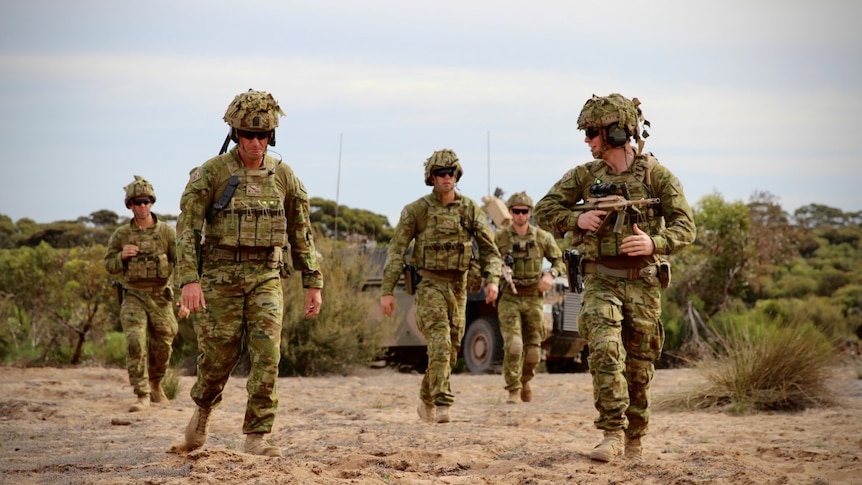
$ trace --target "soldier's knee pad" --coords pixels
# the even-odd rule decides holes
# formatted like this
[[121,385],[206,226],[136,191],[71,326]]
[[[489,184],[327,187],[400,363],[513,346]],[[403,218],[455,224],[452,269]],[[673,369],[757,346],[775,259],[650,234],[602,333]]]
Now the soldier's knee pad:
[[612,372],[621,371],[624,369],[622,349],[622,344],[617,340],[608,338],[590,342],[589,366],[591,370],[602,372]]
[[508,348],[508,353],[513,354],[520,355],[523,350],[523,341],[520,336],[516,336],[512,338],[512,339]]
[[528,364],[536,364],[540,361],[541,355],[541,351],[539,346],[531,345],[527,347],[525,355],[524,362]]
[[627,357],[625,365],[627,378],[630,381],[641,386],[645,386],[649,384],[654,376],[655,367],[652,361],[628,357]]

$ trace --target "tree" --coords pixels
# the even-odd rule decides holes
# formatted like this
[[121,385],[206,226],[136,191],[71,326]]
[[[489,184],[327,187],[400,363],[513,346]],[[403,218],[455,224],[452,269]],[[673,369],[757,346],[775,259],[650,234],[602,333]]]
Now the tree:
[[310,198],[311,220],[316,231],[328,237],[335,238],[336,228],[340,239],[346,239],[350,235],[358,235],[382,243],[389,242],[394,232],[386,216],[375,214],[369,211],[361,209],[353,209],[346,206],[338,205],[336,218],[336,202],[316,197]]

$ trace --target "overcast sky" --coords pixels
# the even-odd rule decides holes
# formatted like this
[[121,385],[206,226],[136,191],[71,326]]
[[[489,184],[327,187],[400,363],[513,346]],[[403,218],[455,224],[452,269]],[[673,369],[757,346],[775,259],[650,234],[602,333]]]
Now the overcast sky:
[[272,92],[284,110],[274,149],[301,177],[311,195],[385,215],[394,226],[402,207],[431,190],[423,184],[423,162],[435,149],[452,148],[466,170],[458,188],[476,201],[499,186],[509,195],[525,189],[536,201],[571,167],[591,159],[575,120],[587,98],[616,92],[639,99],[652,128],[646,147],[681,179],[691,204],[714,192],[731,201],[747,201],[756,190],[772,193],[788,213],[813,202],[851,211],[862,210],[859,128],[862,118],[862,3],[854,0],[789,1],[646,1],[582,2],[573,0],[297,1],[31,0],[3,2],[0,8],[0,135],[3,169],[0,214],[44,222],[74,219],[105,208],[127,216],[122,188],[140,174],[153,183],[158,198],[155,213],[179,214],[179,199],[191,169],[217,154],[228,129],[221,116],[235,95],[250,88]]

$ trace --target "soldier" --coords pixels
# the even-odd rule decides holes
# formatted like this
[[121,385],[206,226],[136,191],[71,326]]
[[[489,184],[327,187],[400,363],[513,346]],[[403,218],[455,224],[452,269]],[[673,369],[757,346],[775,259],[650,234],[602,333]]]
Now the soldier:
[[380,305],[384,314],[391,317],[395,310],[393,291],[402,271],[405,254],[411,241],[415,241],[410,261],[422,278],[415,291],[417,325],[427,341],[428,366],[422,381],[419,395],[421,402],[417,409],[420,418],[425,422],[448,423],[454,398],[450,388],[450,372],[457,359],[466,324],[466,294],[467,272],[473,257],[473,239],[478,247],[480,270],[485,279],[485,301],[489,303],[497,299],[501,262],[486,215],[474,201],[456,192],[456,184],[464,173],[457,156],[451,149],[435,151],[425,163],[425,184],[433,187],[433,192],[405,206],[390,243],[382,280]]
[[[529,223],[533,202],[526,192],[518,192],[508,199],[507,206],[512,217],[512,223],[509,227],[500,229],[495,234],[496,244],[503,258],[504,266],[503,271],[511,271],[512,286],[507,284],[502,290],[498,313],[504,345],[503,375],[508,396],[507,402],[513,404],[521,401],[528,402],[532,400],[531,380],[535,375],[535,370],[541,358],[541,344],[545,337],[545,328],[543,306],[543,294],[553,285],[554,281],[565,269],[561,251],[550,233]],[[551,267],[547,272],[542,271],[543,258],[551,262]]]
[[159,220],[150,210],[156,199],[152,185],[140,176],[135,175],[133,182],[125,187],[125,204],[133,213],[131,220],[115,230],[110,239],[104,261],[106,269],[110,274],[121,274],[118,291],[121,297],[120,318],[127,342],[127,366],[130,382],[138,400],[129,408],[129,412],[139,412],[149,407],[151,402],[158,404],[168,403],[168,399],[162,386],[172,352],[172,343],[178,331],[178,325],[173,310],[172,274],[177,261],[176,244],[176,231],[172,226]]
[[[571,232],[574,247],[582,254],[585,290],[578,326],[589,341],[589,365],[593,383],[595,405],[599,415],[594,424],[605,433],[603,441],[590,452],[593,460],[609,462],[625,450],[625,457],[642,461],[641,438],[647,434],[649,418],[649,386],[654,374],[654,363],[660,356],[665,334],[660,319],[660,287],[666,287],[670,279],[670,269],[666,256],[677,252],[694,241],[696,232],[693,216],[679,180],[649,153],[644,154],[640,125],[643,119],[637,98],[630,100],[617,93],[604,97],[594,96],[586,102],[578,118],[578,128],[586,132],[586,141],[595,160],[569,170],[536,205],[534,216],[539,225],[558,236]],[[660,204],[645,209],[609,213],[602,210],[580,210],[577,203],[598,193],[609,192],[629,199],[660,198]],[[621,232],[615,232],[614,224],[603,224],[603,218],[624,217]],[[632,136],[637,142],[637,152],[631,145]]]
[[237,145],[226,154],[227,140],[221,154],[192,170],[180,203],[181,213],[178,220],[178,280],[182,288],[182,303],[193,312],[202,312],[194,321],[198,342],[197,379],[190,393],[197,406],[185,433],[185,441],[171,449],[181,452],[199,448],[205,443],[212,409],[221,402],[223,389],[240,357],[244,340],[252,363],[247,385],[248,397],[242,432],[246,434],[245,452],[256,455],[281,456],[280,448],[264,440],[274,423],[278,402],[276,389],[284,305],[281,278],[287,276],[289,261],[301,274],[305,295],[305,317],[318,316],[322,302],[323,277],[320,272],[310,225],[308,198],[305,187],[287,164],[267,154],[267,145],[274,146],[278,117],[284,114],[271,94],[252,90],[236,96],[223,117],[230,127],[229,136]]

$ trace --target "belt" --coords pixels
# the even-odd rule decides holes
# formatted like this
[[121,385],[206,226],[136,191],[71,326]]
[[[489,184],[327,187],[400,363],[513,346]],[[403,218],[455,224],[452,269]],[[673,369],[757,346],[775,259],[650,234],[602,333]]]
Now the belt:
[[238,250],[214,247],[207,254],[208,257],[219,260],[226,260],[238,262],[249,261],[262,261],[267,259],[270,252],[271,248],[256,248],[242,249]]
[[442,271],[435,271],[423,269],[419,269],[419,274],[424,278],[447,282],[453,282],[460,281],[463,277],[465,273],[456,270]]
[[158,294],[163,292],[167,285],[163,284],[164,285],[140,286],[131,286],[124,288],[127,290],[146,292],[153,294]]
[[583,270],[584,274],[598,273],[604,275],[627,279],[628,280],[635,280],[640,279],[640,268],[629,268],[617,269],[608,267],[594,261],[588,261],[584,263]]

